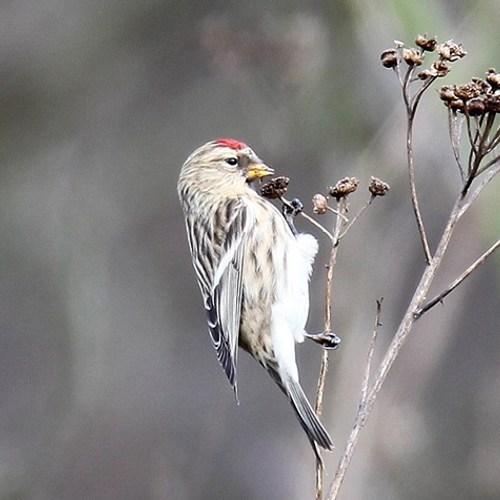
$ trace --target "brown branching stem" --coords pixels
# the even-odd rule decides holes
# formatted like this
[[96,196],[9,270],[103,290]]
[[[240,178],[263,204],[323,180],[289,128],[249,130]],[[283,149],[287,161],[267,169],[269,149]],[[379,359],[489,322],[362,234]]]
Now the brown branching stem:
[[350,222],[345,228],[339,236],[338,239],[341,240],[366,209],[368,208],[376,197],[375,195],[371,195],[367,202],[362,207],[358,212],[351,220]]
[[378,394],[392,366],[407,338],[416,320],[415,313],[421,307],[438,269],[441,264],[458,219],[461,198],[460,197],[453,209],[438,246],[435,254],[425,269],[421,279],[415,291],[412,299],[373,380],[363,401],[359,406],[355,419],[354,425],[345,448],[338,464],[334,479],[330,486],[326,499],[331,500],[336,499],[341,485],[344,479],[362,430],[364,428]]
[[381,325],[380,321],[382,302],[383,299],[378,299],[377,302],[376,314],[375,319],[370,346],[368,354],[362,386],[361,397],[361,404],[365,403],[368,391],[373,355],[375,347],[376,340],[378,335],[378,330]]
[[[434,255],[432,255],[428,242],[418,202],[415,178],[413,144],[413,125],[418,104],[424,92],[435,79],[430,78],[421,86],[413,97],[410,92],[411,74],[414,68],[409,68],[404,78],[400,79],[399,64],[396,69],[403,89],[403,96],[407,112],[407,162],[413,208],[427,264],[406,311],[372,381],[370,384],[371,363],[376,335],[375,330],[373,336],[363,382],[360,402],[351,433],[339,461],[335,475],[325,500],[335,500],[346,474],[362,430],[365,426],[379,392],[391,368],[416,321],[454,290],[500,247],[500,239],[495,243],[445,289],[431,300],[424,304],[428,292],[442,262],[457,223],[492,178],[500,172],[500,156],[496,156],[481,168],[482,161],[500,142],[500,132],[496,131],[488,143],[494,121],[490,114],[482,130],[483,122],[476,122],[476,133],[472,134],[470,117],[466,115],[469,138],[471,147],[467,176],[463,170],[460,159],[458,131],[456,114],[450,116],[450,129],[454,154],[458,165],[463,185],[451,212]],[[472,183],[478,175],[486,171],[487,175],[475,190],[471,192]]]
[[303,211],[299,214],[307,220],[327,236],[332,242],[332,245],[335,241],[335,239],[333,234],[327,230],[324,226],[320,224],[314,219],[304,212]]
[[403,96],[406,106],[408,123],[407,126],[407,162],[410,185],[412,204],[425,257],[427,264],[431,262],[431,253],[419,205],[416,189],[416,185],[414,164],[413,143],[413,126],[417,108],[423,94],[435,79],[429,78],[419,89],[412,100],[409,86],[412,69],[409,68],[403,84]]
[[[360,401],[351,433],[339,460],[335,475],[324,500],[335,500],[346,474],[362,431],[366,424],[377,397],[392,367],[416,321],[453,291],[500,247],[500,239],[496,242],[446,288],[429,301],[425,300],[444,258],[457,223],[490,181],[500,172],[500,155],[495,155],[495,148],[500,145],[500,127],[494,130],[495,118],[498,113],[495,108],[486,116],[477,117],[478,109],[473,107],[470,115],[467,106],[460,108],[464,114],[470,146],[467,171],[462,164],[460,156],[460,124],[455,107],[450,106],[449,127],[453,151],[459,169],[462,185],[434,254],[431,252],[420,209],[416,186],[413,145],[413,126],[418,105],[424,93],[435,80],[449,71],[449,64],[465,56],[465,50],[451,41],[437,47],[440,58],[430,69],[419,73],[418,78],[414,78],[414,71],[423,59],[423,52],[403,51],[403,58],[408,67],[403,77],[401,73],[402,59],[401,55],[402,43],[396,41],[396,50],[385,51],[382,58],[384,66],[394,69],[401,84],[407,115],[407,164],[413,209],[425,257],[426,264],[419,282],[390,344],[376,372],[372,375],[372,362],[380,319],[381,301],[377,301],[377,313],[362,383]],[[337,200],[339,208],[334,229],[332,233],[323,228],[333,242],[328,266],[325,319],[325,332],[331,333],[331,291],[339,241],[373,200],[373,196],[349,223],[341,218],[347,210],[347,198]],[[319,417],[322,411],[326,377],[328,366],[328,351],[323,352],[317,391],[316,411]],[[316,469],[316,500],[323,500],[323,464],[319,457]],[[419,36],[418,45],[426,50],[434,51],[434,46],[428,48],[429,40]],[[410,90],[411,84],[420,80],[421,84],[414,93]],[[484,172],[483,178],[472,190],[472,184]],[[489,69],[490,81],[499,77]],[[449,86],[441,99],[448,101]],[[460,91],[467,96],[468,87],[463,87]],[[492,152],[493,159],[486,158]]]
[[368,390],[363,392],[353,428],[338,464],[334,479],[331,484],[326,499],[335,500],[348,468],[361,433],[371,412],[377,396],[392,366],[416,321],[425,313],[452,291],[474,271],[495,251],[500,247],[500,239],[478,259],[446,289],[428,303],[423,305],[431,285],[442,262],[457,223],[493,177],[500,173],[500,165],[497,165],[488,172],[486,177],[470,195],[465,198],[463,189],[458,196],[442,235],[435,253],[426,267],[409,305],[373,380]]
[[437,295],[414,313],[415,320],[417,319],[437,304],[443,302],[444,298],[457,288],[460,284],[493,254],[500,246],[500,239],[485,252],[468,268],[447,287],[447,288]]

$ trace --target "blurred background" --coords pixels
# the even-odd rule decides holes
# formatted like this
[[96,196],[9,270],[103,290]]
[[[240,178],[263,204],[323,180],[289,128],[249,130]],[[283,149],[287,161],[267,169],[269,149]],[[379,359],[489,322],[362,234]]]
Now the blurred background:
[[[442,83],[464,83],[493,67],[499,68],[499,2],[379,0],[309,1],[258,0],[253,2],[128,0],[4,0],[0,5],[0,500],[96,499],[314,499],[314,463],[312,451],[288,404],[268,375],[246,353],[239,356],[239,407],[215,356],[207,332],[204,313],[191,263],[175,186],[181,164],[194,148],[221,136],[246,141],[277,172],[292,179],[289,195],[301,197],[310,213],[310,198],[346,175],[359,177],[362,189],[350,198],[352,213],[365,202],[370,175],[391,183],[390,195],[376,201],[341,244],[334,286],[334,328],[344,341],[332,357],[323,419],[337,447],[325,458],[328,484],[353,422],[378,298],[384,298],[377,362],[390,341],[424,266],[409,199],[404,146],[405,117],[396,76],[381,66],[378,55],[398,38],[411,44],[418,33],[462,42],[468,54]],[[500,401],[499,278],[500,256],[495,256],[441,305],[420,320],[388,378],[360,442],[340,496],[345,499],[498,499],[500,495]],[[417,123],[415,145],[420,202],[434,249],[460,183],[448,140],[446,112],[433,89],[426,94]],[[497,180],[462,221],[432,291],[437,293],[500,235]],[[321,245],[313,278],[309,331],[320,331],[323,325],[325,270],[329,242],[301,219],[299,229],[316,233]],[[319,346],[305,344],[297,349],[303,385],[313,399],[321,354]]]

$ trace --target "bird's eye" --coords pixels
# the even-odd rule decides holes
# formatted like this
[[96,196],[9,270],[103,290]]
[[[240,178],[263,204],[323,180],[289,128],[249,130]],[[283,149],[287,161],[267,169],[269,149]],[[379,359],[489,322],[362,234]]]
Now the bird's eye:
[[238,164],[238,159],[235,157],[229,157],[231,158],[227,158],[226,161],[229,165],[234,166]]

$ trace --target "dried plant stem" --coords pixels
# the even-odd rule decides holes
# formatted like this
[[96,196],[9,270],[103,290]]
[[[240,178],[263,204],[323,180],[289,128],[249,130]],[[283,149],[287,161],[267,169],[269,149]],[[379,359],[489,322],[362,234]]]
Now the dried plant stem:
[[413,126],[415,113],[413,112],[408,115],[407,142],[407,157],[408,171],[410,183],[411,196],[413,208],[425,257],[427,264],[429,264],[431,260],[431,253],[419,205],[416,188],[415,174],[413,156]]
[[373,355],[376,341],[378,333],[378,329],[381,325],[380,320],[382,301],[381,298],[377,303],[376,315],[372,335],[372,337],[366,363],[365,372],[362,385],[361,400],[361,404],[365,403],[368,391]]
[[321,231],[328,236],[328,237],[332,242],[333,243],[335,241],[334,237],[324,226],[320,224],[315,220],[314,219],[304,212],[300,212],[300,215],[310,222],[311,223]]
[[411,193],[411,199],[419,233],[426,261],[428,265],[431,260],[431,253],[419,205],[416,189],[413,148],[413,128],[414,120],[419,103],[424,93],[435,80],[437,77],[430,77],[422,84],[413,96],[410,87],[415,67],[409,66],[404,78],[401,82],[402,86],[403,97],[406,109],[408,121],[407,128],[407,162]]
[[[453,208],[435,253],[431,258],[414,293],[413,297],[385,355],[369,389],[364,388],[352,431],[338,464],[336,472],[325,500],[332,500],[336,499],[351,460],[360,435],[372,410],[376,398],[390,370],[415,322],[435,305],[458,286],[490,256],[500,247],[500,239],[480,257],[446,289],[428,303],[422,306],[435,276],[440,266],[457,223],[486,186],[500,171],[500,165],[496,165],[469,196],[465,196],[463,189],[459,195]],[[369,366],[364,374],[369,373]],[[464,185],[468,182],[464,180]]]
[[465,180],[465,175],[461,160],[460,149],[461,123],[462,125],[463,121],[459,121],[458,113],[452,109],[448,108],[448,115],[449,135],[451,139],[451,143],[453,152],[460,174],[462,182],[466,181]]
[[479,195],[486,186],[500,171],[500,164],[497,165],[488,172],[473,192],[469,194],[464,202],[461,207],[458,216],[460,219],[464,214],[470,207],[474,201]]
[[353,225],[367,208],[368,208],[376,197],[375,195],[371,195],[367,202],[363,205],[359,211],[352,219],[339,236],[339,240],[343,238],[348,231],[350,230]]
[[460,196],[455,204],[436,251],[430,262],[426,267],[409,305],[377,372],[368,392],[359,406],[352,431],[338,465],[334,479],[327,494],[327,500],[333,500],[337,498],[338,492],[343,481],[361,433],[371,412],[377,396],[389,372],[416,320],[415,313],[421,307],[444,256],[459,217],[462,198]]
[[[326,293],[325,314],[324,333],[332,333],[331,319],[332,315],[332,286],[338,250],[339,237],[342,229],[346,222],[347,202],[347,198],[344,197],[339,199],[337,206],[337,215],[333,234],[332,245],[329,262],[327,266]],[[329,351],[325,349],[322,355],[321,363],[316,396],[315,411],[319,419],[322,415],[323,407],[324,393],[329,361]],[[323,463],[318,459],[316,463],[316,500],[322,500],[323,496]]]
[[463,281],[492,255],[500,246],[500,240],[495,243],[468,268],[447,287],[447,288],[437,295],[414,313],[416,319],[429,310],[437,304],[442,302],[444,298],[459,286]]

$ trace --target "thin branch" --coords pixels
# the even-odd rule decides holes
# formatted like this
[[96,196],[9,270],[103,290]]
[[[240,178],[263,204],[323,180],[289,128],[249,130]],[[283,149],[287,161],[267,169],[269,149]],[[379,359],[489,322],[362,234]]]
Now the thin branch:
[[500,142],[500,128],[498,128],[490,143],[490,150],[492,150],[496,147],[497,147]]
[[461,160],[460,153],[459,139],[461,135],[461,123],[464,123],[458,121],[458,117],[457,112],[448,107],[448,119],[449,133],[451,140],[453,153],[459,170],[462,182],[466,179]]
[[483,120],[483,116],[482,115],[478,125],[477,119],[474,122],[475,127],[474,134],[472,133],[470,115],[465,111],[464,115],[465,115],[466,119],[468,135],[469,141],[471,148],[469,159],[469,173],[471,168],[472,157],[478,155],[477,142],[481,134],[481,128]]
[[413,73],[413,67],[409,66],[406,73],[403,81],[402,82],[403,97],[407,112],[409,116],[412,112],[411,99],[411,95],[409,87],[411,81],[411,77]]
[[323,226],[314,219],[304,212],[300,212],[300,215],[305,218],[316,227],[321,231],[328,236],[329,239],[333,242],[335,241],[334,236]]
[[361,400],[360,406],[365,403],[368,390],[372,362],[375,345],[378,334],[378,330],[381,325],[380,320],[382,303],[383,299],[377,300],[376,314],[373,328],[371,341],[366,364],[362,387]]
[[466,201],[462,203],[461,207],[458,214],[458,218],[461,218],[470,207],[475,200],[486,186],[500,171],[500,163],[493,168],[489,172],[473,192],[468,197]]
[[443,302],[444,298],[459,286],[463,281],[492,255],[500,246],[500,240],[499,240],[493,245],[468,268],[444,290],[423,306],[414,313],[415,320],[419,318],[437,304]]
[[329,206],[327,206],[327,210],[328,210],[335,214],[336,215],[340,216],[345,222],[349,222],[349,221],[348,217]]
[[[331,485],[328,493],[327,500],[331,500],[335,499],[341,486],[354,451],[359,433],[366,423],[367,414],[364,412],[367,402],[368,391],[373,355],[379,327],[381,326],[380,320],[382,299],[377,301],[377,307],[375,320],[363,379],[361,398],[355,420],[353,431],[344,451],[344,455],[342,456],[337,469],[334,480]],[[358,436],[354,439],[351,439],[356,430]]]
[[[325,314],[324,333],[331,333],[332,329],[331,321],[332,301],[332,286],[338,250],[339,236],[345,221],[345,214],[347,211],[347,197],[342,197],[337,204],[338,212],[333,233],[332,246],[329,262],[327,268]],[[320,370],[318,381],[315,406],[316,415],[320,418],[322,414],[323,408],[324,393],[329,362],[329,351],[325,349],[322,355]],[[323,464],[319,457],[316,463],[316,500],[322,500],[323,494]]]
[[376,196],[372,194],[365,204],[361,208],[356,215],[352,218],[350,222],[339,236],[339,240],[343,238],[348,231],[350,230],[353,225],[362,214],[371,204],[376,197]]
[[437,78],[437,76],[433,76],[429,78],[428,78],[418,90],[415,94],[413,99],[411,111],[412,115],[412,120],[414,117],[421,98],[423,94]]
[[407,161],[412,203],[420,237],[427,264],[429,264],[432,257],[420,210],[416,190],[416,186],[414,166],[413,155],[413,124],[414,112],[408,116],[407,141]]
[[500,161],[500,154],[489,161],[488,162],[487,164],[479,169],[478,170],[477,175],[481,174],[482,173],[487,170],[498,162]]

